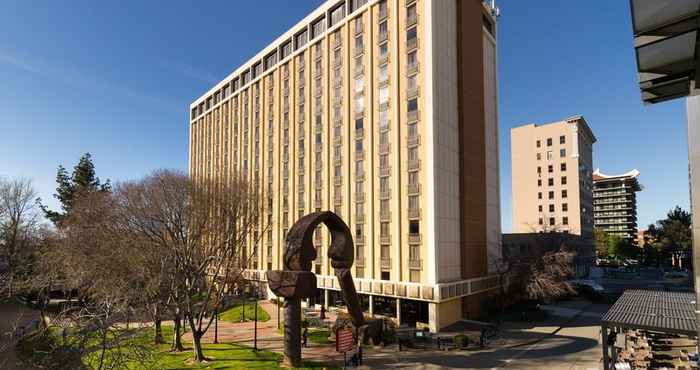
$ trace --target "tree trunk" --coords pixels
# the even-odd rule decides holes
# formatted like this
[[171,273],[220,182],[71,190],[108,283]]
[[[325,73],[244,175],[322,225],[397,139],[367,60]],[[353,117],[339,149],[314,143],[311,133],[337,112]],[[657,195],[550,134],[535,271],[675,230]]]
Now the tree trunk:
[[154,326],[155,330],[154,337],[154,343],[157,344],[161,344],[165,343],[162,332],[162,330],[161,326],[162,322],[158,305],[155,305],[153,313],[154,315]]
[[193,350],[195,359],[195,361],[200,362],[204,361],[205,359],[202,349],[201,339],[203,335],[202,331],[197,330],[193,330],[192,334],[193,338],[193,342],[194,346]]
[[181,318],[178,308],[176,311],[174,318],[174,326],[172,342],[171,351],[176,352],[181,352],[185,350],[182,344],[181,337]]

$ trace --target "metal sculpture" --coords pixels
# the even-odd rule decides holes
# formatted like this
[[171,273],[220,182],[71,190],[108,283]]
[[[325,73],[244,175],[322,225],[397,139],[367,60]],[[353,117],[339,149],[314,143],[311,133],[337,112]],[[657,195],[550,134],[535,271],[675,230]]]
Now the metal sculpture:
[[301,299],[314,296],[317,288],[317,283],[315,274],[311,272],[313,261],[317,258],[317,253],[313,243],[313,235],[316,227],[322,223],[329,229],[331,236],[331,242],[328,253],[333,268],[338,279],[345,302],[353,324],[357,328],[364,326],[365,322],[362,310],[350,271],[354,261],[354,246],[351,233],[346,223],[332,211],[312,213],[301,218],[292,226],[287,235],[283,258],[283,270],[267,271],[267,278],[270,289],[277,295],[285,298],[284,307],[285,324],[284,335],[284,361],[286,366],[301,367]]

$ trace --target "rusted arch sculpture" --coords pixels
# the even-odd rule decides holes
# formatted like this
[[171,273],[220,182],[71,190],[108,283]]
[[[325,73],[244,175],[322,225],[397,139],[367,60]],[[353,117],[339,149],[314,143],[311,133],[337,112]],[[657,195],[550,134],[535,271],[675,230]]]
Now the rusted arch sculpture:
[[283,258],[284,270],[267,271],[267,278],[270,289],[277,295],[285,298],[285,333],[284,346],[285,362],[288,366],[297,367],[301,366],[301,299],[313,296],[317,287],[316,275],[311,272],[313,261],[317,258],[317,253],[313,243],[313,235],[316,227],[322,223],[329,229],[331,236],[331,242],[328,253],[333,268],[338,279],[345,302],[353,324],[357,329],[365,325],[365,321],[350,270],[354,262],[354,246],[351,233],[346,223],[332,211],[312,213],[301,218],[292,226],[287,235]]

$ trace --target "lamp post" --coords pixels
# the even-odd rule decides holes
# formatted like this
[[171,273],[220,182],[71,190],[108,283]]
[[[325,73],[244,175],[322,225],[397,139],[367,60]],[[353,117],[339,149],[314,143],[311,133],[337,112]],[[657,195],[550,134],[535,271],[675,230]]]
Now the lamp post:
[[257,315],[258,317],[257,310],[257,303],[258,297],[257,288],[254,293],[254,346],[253,350],[256,351],[258,350],[257,345]]
[[218,344],[218,315],[219,317],[218,311],[218,307],[215,311],[214,315],[215,325],[215,330],[214,335],[215,333],[214,340],[214,344]]

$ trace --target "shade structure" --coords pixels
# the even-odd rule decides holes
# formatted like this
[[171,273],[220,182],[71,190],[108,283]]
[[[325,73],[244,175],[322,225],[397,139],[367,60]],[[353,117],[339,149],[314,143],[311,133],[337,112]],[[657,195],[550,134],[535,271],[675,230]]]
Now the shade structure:
[[638,69],[638,76],[642,98],[645,103],[651,104],[686,96],[699,94],[697,81],[700,77],[698,61],[698,15],[700,11],[700,0],[630,0],[631,7],[635,49]]
[[684,335],[694,338],[697,334],[695,312],[695,295],[690,292],[674,292],[650,290],[627,290],[623,294],[602,318],[601,325],[607,327],[618,327],[628,329],[637,329]]

